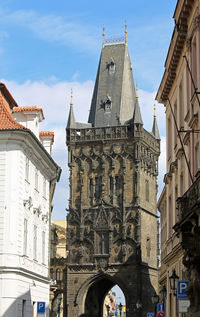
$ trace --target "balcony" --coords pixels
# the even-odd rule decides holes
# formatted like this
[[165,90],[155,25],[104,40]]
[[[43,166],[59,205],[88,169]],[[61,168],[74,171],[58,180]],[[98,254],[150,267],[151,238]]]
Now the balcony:
[[197,179],[196,180],[185,193],[183,196],[177,199],[178,209],[179,223],[183,222],[187,219],[200,208],[200,174],[199,174]]
[[73,143],[74,142],[80,142],[91,141],[104,140],[123,139],[128,137],[128,126],[115,126],[111,127],[92,128],[80,129],[69,129],[67,132],[67,142]]

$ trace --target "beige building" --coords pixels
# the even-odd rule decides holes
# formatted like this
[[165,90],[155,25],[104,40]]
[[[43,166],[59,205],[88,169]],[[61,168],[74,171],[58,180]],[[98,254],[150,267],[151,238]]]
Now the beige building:
[[51,283],[50,292],[50,307],[51,317],[63,317],[63,300],[64,280],[64,276],[66,261],[67,254],[66,249],[66,225],[67,225],[66,221],[57,221],[53,220],[51,226],[51,249],[50,272]]
[[[178,0],[174,14],[175,25],[165,64],[165,71],[156,98],[159,103],[164,103],[166,110],[166,126],[167,130],[166,157],[166,173],[164,178],[165,186],[160,198],[158,205],[161,215],[161,265],[159,281],[161,285],[161,290],[165,286],[167,290],[166,303],[166,316],[172,317],[178,316],[175,292],[170,288],[169,277],[172,275],[174,268],[180,280],[190,279],[189,296],[191,301],[190,316],[200,316],[199,297],[200,292],[195,290],[195,286],[199,289],[198,267],[200,250],[199,243],[197,243],[199,226],[199,207],[196,205],[199,198],[198,186],[200,181],[199,177],[200,161],[200,126],[199,122],[200,108],[199,96],[200,86],[200,1],[184,0]],[[182,261],[183,260],[186,267],[183,266]]]

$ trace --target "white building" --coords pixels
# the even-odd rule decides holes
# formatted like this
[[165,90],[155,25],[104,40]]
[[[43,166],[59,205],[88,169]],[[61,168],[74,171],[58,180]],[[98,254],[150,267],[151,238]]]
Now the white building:
[[19,107],[4,84],[0,83],[0,317],[33,317],[37,316],[37,302],[45,302],[45,314],[39,315],[48,317],[49,295],[49,234],[51,211],[51,202],[56,183],[59,179],[61,170],[51,157],[51,149],[53,142],[54,134],[51,132],[39,132],[39,123],[44,119],[42,109],[35,107]]

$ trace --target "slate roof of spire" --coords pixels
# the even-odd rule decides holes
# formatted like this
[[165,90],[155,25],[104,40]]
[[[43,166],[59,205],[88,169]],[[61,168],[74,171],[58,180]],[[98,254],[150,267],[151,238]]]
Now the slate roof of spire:
[[68,128],[75,128],[75,120],[73,108],[73,104],[70,104],[70,109],[68,118],[67,127]]
[[110,44],[104,44],[101,54],[99,64],[95,85],[91,105],[88,122],[97,127],[120,125],[122,125],[133,117],[134,106],[135,102],[135,89],[130,58],[127,45],[126,43],[112,43]]
[[156,117],[154,114],[153,126],[152,129],[152,134],[154,135],[155,139],[160,140],[160,136],[158,127]]
[[136,97],[134,112],[133,117],[133,123],[138,124],[136,123],[140,124],[143,124],[142,116],[141,115],[138,97]]

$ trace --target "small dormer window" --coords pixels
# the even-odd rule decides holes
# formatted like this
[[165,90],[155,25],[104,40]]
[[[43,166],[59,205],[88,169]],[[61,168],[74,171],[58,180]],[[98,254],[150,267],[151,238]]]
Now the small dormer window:
[[103,100],[102,99],[100,107],[104,109],[105,112],[111,112],[112,105],[112,101],[110,96],[108,94],[103,102]]
[[116,65],[113,59],[111,59],[109,63],[107,63],[106,67],[109,73],[110,74],[111,74],[115,73]]
[[110,112],[111,110],[112,103],[111,98],[110,96],[107,96],[107,98],[105,102],[105,110],[106,112]]

